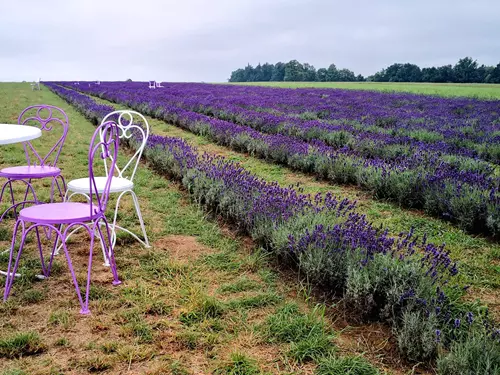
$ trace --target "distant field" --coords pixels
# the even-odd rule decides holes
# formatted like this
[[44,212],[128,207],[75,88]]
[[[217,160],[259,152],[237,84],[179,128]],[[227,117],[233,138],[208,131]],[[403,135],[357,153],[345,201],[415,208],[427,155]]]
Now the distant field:
[[419,94],[436,95],[448,97],[471,97],[485,99],[500,99],[500,84],[456,84],[450,83],[446,84],[428,83],[389,83],[367,82],[251,82],[247,83],[230,83],[235,84],[262,86],[268,86],[288,88],[307,88],[311,87],[318,88],[334,88],[364,90],[372,90],[388,92],[398,91],[415,93]]

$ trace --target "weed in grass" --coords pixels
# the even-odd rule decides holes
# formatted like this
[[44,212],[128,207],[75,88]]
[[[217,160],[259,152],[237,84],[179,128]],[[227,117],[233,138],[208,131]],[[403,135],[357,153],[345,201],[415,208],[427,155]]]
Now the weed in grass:
[[71,315],[68,311],[58,311],[52,312],[50,316],[49,315],[48,323],[54,326],[60,326],[64,328],[65,329],[69,329],[75,322]]
[[332,343],[333,336],[328,327],[324,315],[324,307],[317,307],[310,312],[306,313],[300,312],[296,304],[287,304],[279,309],[275,314],[268,317],[263,327],[264,336],[271,342],[283,342],[290,343],[289,356],[299,362],[305,362],[311,360],[316,360],[334,351],[334,347]]
[[263,327],[263,331],[265,335],[270,342],[297,342],[316,335],[318,336],[327,335],[328,330],[324,316],[324,308],[318,306],[310,312],[306,314],[299,311],[297,304],[289,303],[278,309],[276,313],[268,317]]
[[13,336],[5,338],[0,340],[0,357],[13,358],[26,356],[30,355],[34,355],[42,352],[46,350],[46,347],[39,336],[37,332],[29,332],[27,333],[19,333]]
[[70,343],[68,339],[64,337],[61,337],[55,341],[54,345],[60,347],[69,347],[70,345]]
[[98,300],[103,300],[111,298],[112,296],[111,292],[104,287],[99,285],[92,285],[91,283],[89,294],[89,300],[95,301]]
[[257,272],[262,281],[271,286],[275,284],[278,277],[277,277],[276,273],[269,269],[265,268],[258,270]]
[[196,349],[198,345],[201,335],[199,332],[192,330],[187,330],[176,335],[176,340],[181,343],[184,347],[190,350]]
[[108,358],[101,356],[96,356],[85,359],[79,363],[79,367],[86,369],[88,372],[93,373],[102,372],[112,368],[113,367],[111,362]]
[[363,358],[357,356],[337,358],[333,356],[320,361],[315,373],[317,375],[378,375],[379,371]]
[[173,375],[188,375],[190,374],[188,370],[186,369],[182,363],[178,361],[174,361],[170,366],[170,374]]
[[222,316],[225,310],[225,307],[222,302],[213,297],[209,296],[204,296],[202,295],[198,301],[196,301],[194,309],[190,311],[182,313],[180,317],[180,321],[185,324],[188,325],[202,321],[209,318],[216,318]]
[[146,305],[144,309],[144,313],[150,315],[158,315],[156,316],[166,315],[170,314],[172,310],[172,307],[168,305],[164,302],[159,300],[156,300]]
[[241,263],[241,267],[247,271],[256,272],[261,269],[267,266],[269,255],[269,253],[261,249],[259,249],[246,256]]
[[1,228],[0,229],[0,241],[7,241],[11,239],[11,234],[8,229],[3,227]]
[[27,375],[27,373],[20,369],[6,369],[0,374],[3,375]]
[[236,353],[231,353],[230,361],[215,370],[213,374],[224,375],[255,375],[261,373],[259,369],[255,360],[249,357],[242,353]]
[[152,279],[165,282],[173,279],[178,276],[186,275],[188,269],[186,265],[173,262],[168,257],[167,253],[161,253],[149,252],[149,253],[140,257],[139,260],[143,278],[145,273],[149,280],[151,277]]
[[118,347],[118,343],[114,342],[109,342],[102,344],[100,348],[103,353],[108,354],[114,353],[117,351]]
[[206,255],[201,258],[201,262],[205,265],[214,270],[224,271],[231,272],[239,271],[242,265],[242,264],[237,258],[236,254],[226,251],[213,254]]
[[126,345],[118,348],[116,354],[117,358],[128,363],[132,363],[139,362],[151,359],[155,356],[155,352],[150,348],[146,346],[142,345]]
[[138,338],[140,343],[151,343],[153,340],[153,333],[151,327],[145,321],[141,321],[139,322],[135,322],[131,324],[131,329],[134,335]]
[[332,344],[331,338],[333,337],[323,334],[321,335],[313,335],[297,342],[292,342],[289,349],[288,354],[290,357],[299,362],[316,361],[316,362],[328,355],[333,353],[335,349]]
[[29,289],[25,291],[24,291],[21,297],[22,302],[28,304],[32,304],[40,302],[45,299],[46,295],[44,292],[34,289]]
[[282,297],[278,294],[274,292],[268,293],[261,293],[257,295],[251,296],[246,296],[234,299],[228,301],[227,306],[230,309],[243,309],[264,307],[269,305],[273,305],[281,301]]
[[232,283],[223,284],[218,290],[221,293],[235,293],[259,289],[263,286],[256,281],[251,279],[246,276],[244,276]]

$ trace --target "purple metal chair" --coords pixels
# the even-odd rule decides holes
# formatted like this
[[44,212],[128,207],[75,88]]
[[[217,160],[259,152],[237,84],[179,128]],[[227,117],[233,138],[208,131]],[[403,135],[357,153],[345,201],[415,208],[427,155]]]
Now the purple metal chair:
[[[69,121],[67,116],[62,109],[49,105],[35,105],[27,108],[21,113],[18,119],[18,124],[23,125],[33,125],[39,127],[43,131],[49,132],[53,130],[55,126],[62,126],[61,136],[45,156],[41,156],[36,150],[30,141],[22,143],[26,155],[27,165],[25,166],[8,167],[0,170],[0,177],[8,178],[0,191],[0,203],[2,200],[6,187],[9,186],[12,206],[6,210],[0,219],[0,221],[9,210],[17,207],[13,192],[12,183],[16,181],[22,182],[26,185],[26,189],[23,201],[26,201],[29,193],[32,193],[34,202],[39,202],[31,182],[36,179],[51,178],[51,202],[54,202],[54,190],[56,185],[62,202],[64,200],[65,182],[60,169],[56,167],[59,157],[67,135],[69,125]],[[62,189],[57,179],[61,178]],[[14,213],[17,219],[16,209]]]
[[[108,201],[113,173],[115,169],[118,152],[119,128],[115,122],[109,121],[99,126],[92,137],[88,156],[89,168],[89,194],[91,198],[88,203],[69,202],[57,203],[37,204],[21,210],[15,226],[11,246],[6,280],[5,284],[4,301],[6,301],[10,293],[15,275],[26,240],[28,234],[35,230],[37,238],[43,273],[45,277],[49,276],[57,244],[60,238],[81,307],[80,314],[90,314],[88,307],[94,242],[96,235],[100,240],[102,246],[107,250],[103,252],[109,262],[114,279],[113,284],[117,285],[121,283],[118,278],[113,248],[111,244],[111,232],[105,214]],[[90,235],[90,246],[85,297],[82,297],[66,243],[66,235],[76,226],[83,226]],[[39,232],[40,227],[54,231],[56,234],[48,265],[45,264]],[[110,171],[103,189],[98,189],[94,175],[94,160],[96,156],[107,162]],[[15,251],[17,233],[21,227],[22,232],[21,241],[14,265],[12,263]],[[101,227],[105,228],[106,240]],[[66,228],[62,231],[63,224]]]

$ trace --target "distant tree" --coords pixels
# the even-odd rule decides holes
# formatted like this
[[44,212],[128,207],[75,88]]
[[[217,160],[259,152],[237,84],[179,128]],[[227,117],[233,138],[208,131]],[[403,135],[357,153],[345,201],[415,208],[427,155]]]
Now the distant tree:
[[233,71],[229,79],[229,82],[245,82],[246,80],[245,73],[244,69],[238,69],[234,71]]
[[316,75],[316,81],[321,82],[326,82],[328,77],[328,73],[327,69],[323,68],[321,68],[317,70]]
[[271,81],[277,81],[275,82],[284,81],[285,71],[285,64],[281,62],[279,62],[274,65],[274,66],[271,78]]
[[478,65],[477,61],[472,59],[471,57],[467,57],[460,59],[457,63],[453,68],[455,78],[456,82],[463,83],[469,83],[478,81],[477,71]]
[[446,83],[447,82],[456,82],[454,71],[451,65],[443,65],[445,66],[438,67],[437,70],[437,77],[436,82]]
[[262,65],[259,63],[253,70],[252,76],[251,77],[251,81],[254,82],[259,82],[263,81],[263,74]]
[[338,81],[348,82],[351,81],[355,81],[356,79],[354,72],[353,72],[348,69],[342,69],[338,71]]
[[284,81],[290,81],[294,82],[303,80],[304,72],[304,68],[302,64],[296,60],[292,60],[285,64],[285,70]]
[[272,64],[266,63],[262,65],[262,81],[271,81],[272,76],[274,68],[274,65]]
[[499,62],[492,70],[490,74],[489,72],[488,79],[488,83],[500,83],[500,64]]
[[338,81],[339,76],[338,73],[337,67],[333,63],[328,67],[327,72],[327,81]]
[[362,76],[364,75],[358,74],[358,76],[356,76],[356,81],[361,82],[365,81],[365,78]]
[[127,82],[132,82],[132,78],[131,80],[130,78],[125,81]]
[[316,80],[316,71],[315,67],[307,63],[304,63],[303,68],[303,81],[305,81],[312,82]]

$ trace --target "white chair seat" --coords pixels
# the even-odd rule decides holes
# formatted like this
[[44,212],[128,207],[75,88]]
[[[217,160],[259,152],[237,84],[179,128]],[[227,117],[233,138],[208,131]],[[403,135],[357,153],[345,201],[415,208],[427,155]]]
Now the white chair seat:
[[[67,185],[67,189],[72,192],[90,194],[89,188],[90,184],[89,178],[81,178],[74,180],[70,181]],[[134,185],[133,182],[125,178],[113,177],[111,183],[110,193],[114,193],[121,192],[133,189]],[[96,186],[99,193],[103,192],[106,181],[106,177],[95,177]]]

